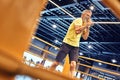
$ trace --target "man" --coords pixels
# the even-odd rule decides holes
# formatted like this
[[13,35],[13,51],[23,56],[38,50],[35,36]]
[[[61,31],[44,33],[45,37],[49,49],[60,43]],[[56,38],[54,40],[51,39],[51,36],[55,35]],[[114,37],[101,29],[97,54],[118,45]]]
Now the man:
[[71,77],[75,76],[74,75],[75,70],[76,66],[76,63],[78,59],[79,46],[79,42],[81,37],[82,36],[85,41],[88,37],[89,35],[89,29],[92,24],[92,22],[90,18],[91,18],[92,12],[89,10],[84,10],[81,16],[81,18],[78,18],[73,21],[70,26],[65,37],[63,41],[63,43],[61,47],[59,52],[58,53],[57,58],[56,56],[56,61],[54,62],[50,68],[51,70],[55,70],[55,69],[59,64],[66,56],[68,54],[69,54],[70,70]]

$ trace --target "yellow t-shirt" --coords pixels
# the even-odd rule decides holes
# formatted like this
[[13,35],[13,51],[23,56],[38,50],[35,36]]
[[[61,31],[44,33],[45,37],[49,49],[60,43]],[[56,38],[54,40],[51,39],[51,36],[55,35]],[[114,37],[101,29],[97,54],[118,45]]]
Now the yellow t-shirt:
[[82,24],[82,18],[78,18],[73,21],[68,29],[67,33],[64,39],[63,38],[63,42],[75,47],[79,47],[79,43],[82,33],[78,34],[76,34],[74,26],[75,25],[81,26]]

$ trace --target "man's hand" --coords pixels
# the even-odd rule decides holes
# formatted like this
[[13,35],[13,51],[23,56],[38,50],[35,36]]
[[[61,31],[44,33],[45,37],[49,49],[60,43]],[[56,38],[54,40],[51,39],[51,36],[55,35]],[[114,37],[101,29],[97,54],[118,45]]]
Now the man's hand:
[[88,25],[88,29],[89,28],[94,25],[93,21],[90,19],[89,19],[86,25],[87,27]]

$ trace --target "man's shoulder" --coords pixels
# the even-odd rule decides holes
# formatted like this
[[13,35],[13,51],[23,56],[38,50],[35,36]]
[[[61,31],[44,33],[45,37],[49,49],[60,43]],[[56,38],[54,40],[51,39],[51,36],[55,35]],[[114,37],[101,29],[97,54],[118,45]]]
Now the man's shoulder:
[[74,21],[82,20],[82,18],[76,18]]
[[82,18],[77,18],[72,22],[77,23],[82,22]]

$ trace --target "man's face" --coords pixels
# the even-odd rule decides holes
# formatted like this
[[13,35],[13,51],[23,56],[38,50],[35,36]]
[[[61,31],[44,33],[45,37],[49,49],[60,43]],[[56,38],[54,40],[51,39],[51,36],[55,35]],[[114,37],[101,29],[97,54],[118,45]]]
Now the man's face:
[[84,15],[85,19],[87,19],[87,20],[91,18],[92,13],[90,12],[86,12]]
[[87,12],[83,14],[83,19],[88,21],[91,17],[92,13],[91,12]]

